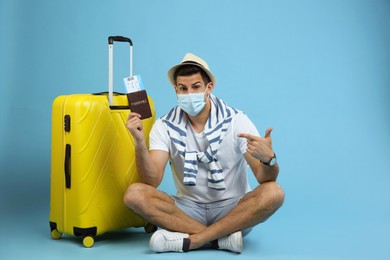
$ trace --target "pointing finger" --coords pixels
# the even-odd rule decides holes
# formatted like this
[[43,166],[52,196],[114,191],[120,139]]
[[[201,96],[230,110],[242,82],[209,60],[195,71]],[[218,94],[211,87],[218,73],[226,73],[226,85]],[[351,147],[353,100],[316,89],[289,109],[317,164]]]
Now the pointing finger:
[[245,138],[251,140],[255,140],[256,137],[250,134],[242,133],[237,136],[239,137]]

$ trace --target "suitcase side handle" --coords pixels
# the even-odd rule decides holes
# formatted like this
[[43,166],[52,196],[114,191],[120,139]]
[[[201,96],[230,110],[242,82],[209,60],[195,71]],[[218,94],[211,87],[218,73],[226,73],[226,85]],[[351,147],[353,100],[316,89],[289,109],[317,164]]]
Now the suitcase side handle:
[[65,185],[67,189],[70,189],[71,187],[71,166],[70,162],[71,158],[71,146],[70,144],[66,144],[65,157],[64,167],[65,175]]
[[113,54],[113,43],[114,41],[123,42],[128,42],[130,45],[130,77],[134,76],[133,75],[132,70],[133,72],[132,55],[133,44],[131,40],[131,39],[126,37],[120,36],[110,36],[108,37],[109,53],[109,73],[108,82],[108,96],[109,106],[113,105]]

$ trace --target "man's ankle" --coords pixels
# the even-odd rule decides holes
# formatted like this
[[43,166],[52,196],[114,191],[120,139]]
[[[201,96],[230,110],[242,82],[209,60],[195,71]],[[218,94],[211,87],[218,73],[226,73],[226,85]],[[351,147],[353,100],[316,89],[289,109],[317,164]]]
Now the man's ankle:
[[190,250],[192,250],[197,249],[203,246],[204,244],[199,241],[198,236],[197,237],[194,233],[194,235],[190,235],[188,239],[192,242],[191,243],[189,249]]

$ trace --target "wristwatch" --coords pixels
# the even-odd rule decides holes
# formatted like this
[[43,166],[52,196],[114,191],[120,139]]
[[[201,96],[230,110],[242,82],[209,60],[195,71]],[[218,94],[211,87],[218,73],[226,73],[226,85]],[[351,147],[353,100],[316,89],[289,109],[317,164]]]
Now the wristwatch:
[[270,160],[269,162],[262,162],[263,165],[269,166],[271,167],[276,164],[277,160],[276,154],[274,152],[274,155]]

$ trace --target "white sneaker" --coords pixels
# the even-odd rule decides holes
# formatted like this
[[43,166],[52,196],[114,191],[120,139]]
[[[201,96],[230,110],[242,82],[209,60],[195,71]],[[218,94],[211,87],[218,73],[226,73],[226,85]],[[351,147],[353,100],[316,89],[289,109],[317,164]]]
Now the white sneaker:
[[187,252],[189,248],[190,244],[190,240],[188,239],[189,235],[187,234],[176,232],[172,232],[165,230],[162,229],[157,231],[151,237],[149,245],[151,249],[152,250],[156,252]]
[[227,250],[234,252],[239,253],[243,250],[243,240],[241,231],[238,231],[226,237],[225,237],[218,239],[218,249]]

